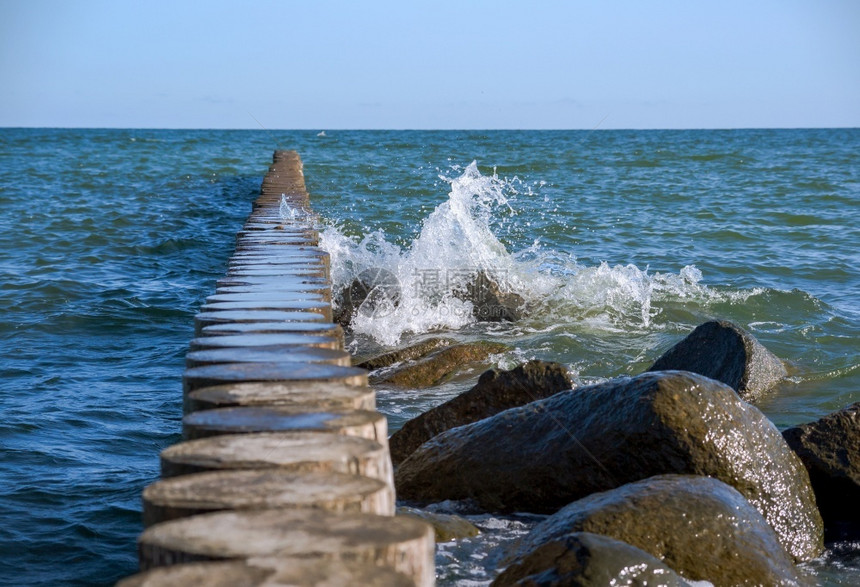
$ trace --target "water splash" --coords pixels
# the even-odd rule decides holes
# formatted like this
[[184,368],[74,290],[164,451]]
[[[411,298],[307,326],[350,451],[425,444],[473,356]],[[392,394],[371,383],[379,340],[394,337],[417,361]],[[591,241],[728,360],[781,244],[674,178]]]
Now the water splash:
[[279,209],[279,214],[281,221],[284,225],[304,225],[313,224],[315,219],[312,213],[307,208],[294,205],[288,201],[285,194],[281,194]]
[[404,334],[459,329],[474,322],[473,304],[464,293],[477,274],[484,272],[497,283],[501,291],[516,293],[524,299],[532,322],[589,322],[602,329],[621,330],[648,328],[659,311],[653,303],[663,300],[716,300],[722,295],[701,284],[702,274],[694,265],[685,267],[677,274],[650,273],[631,264],[611,266],[605,262],[593,267],[581,265],[572,254],[545,248],[538,239],[522,250],[510,252],[497,235],[498,228],[517,215],[512,204],[523,184],[519,180],[481,174],[475,161],[453,177],[439,176],[450,185],[449,197],[424,219],[419,235],[405,248],[392,243],[381,229],[359,237],[348,237],[336,226],[328,226],[321,232],[321,246],[330,253],[335,305],[360,275],[382,269],[397,280],[401,290],[397,306],[380,313],[356,313],[352,322],[354,332],[365,335],[384,345],[396,345]]

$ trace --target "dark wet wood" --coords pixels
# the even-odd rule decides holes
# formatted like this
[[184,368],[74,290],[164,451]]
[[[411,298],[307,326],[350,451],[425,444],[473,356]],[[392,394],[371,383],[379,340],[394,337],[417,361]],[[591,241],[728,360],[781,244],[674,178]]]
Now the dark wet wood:
[[201,312],[195,316],[195,335],[199,336],[205,327],[216,325],[255,323],[271,322],[276,323],[294,323],[298,324],[311,323],[330,323],[326,316],[327,304],[318,303],[318,307],[302,311],[252,309],[244,310],[223,310],[208,312]]
[[237,362],[260,363],[323,363],[347,367],[351,365],[351,355],[344,351],[316,347],[282,346],[262,346],[258,347],[227,348],[192,351],[186,354],[186,368],[192,368],[207,365]]
[[229,383],[264,381],[288,382],[313,381],[363,386],[367,386],[367,371],[358,368],[316,363],[270,363],[223,363],[186,369],[183,376],[183,388],[186,393],[200,388]]
[[288,303],[292,301],[326,301],[325,297],[321,295],[315,295],[302,292],[293,292],[272,290],[268,291],[224,294],[214,294],[207,297],[205,301],[206,305],[218,303],[260,304],[261,302],[265,304],[269,302],[278,303]]
[[272,407],[235,407],[198,411],[188,414],[183,419],[183,434],[185,439],[190,440],[224,434],[303,431],[316,432],[330,432],[375,440],[387,448],[387,419],[377,412],[364,410],[344,410],[312,411],[307,407],[303,410],[294,408]]
[[316,285],[299,288],[285,289],[275,284],[265,286],[257,285],[245,285],[221,286],[216,288],[214,295],[242,295],[246,294],[267,295],[277,295],[282,293],[286,296],[299,295],[307,295],[309,300],[315,297],[320,297],[324,300],[330,302],[331,300],[331,287],[327,285],[322,286]]
[[245,300],[225,301],[221,302],[215,301],[206,303],[200,307],[200,312],[209,312],[229,310],[270,310],[293,311],[316,311],[322,313],[323,309],[330,308],[330,304],[319,299],[313,300],[302,299],[300,296],[298,299],[290,300]]
[[332,336],[325,333],[321,334],[290,332],[282,332],[278,333],[255,333],[214,336],[205,336],[196,338],[191,341],[189,347],[191,351],[198,350],[228,348],[242,348],[266,346],[277,346],[282,347],[293,346],[309,346],[339,350],[343,350],[343,343],[342,336]]
[[304,333],[322,335],[343,339],[343,331],[338,325],[327,322],[229,322],[231,323],[215,324],[203,328],[199,336],[233,335],[238,334],[261,333]]
[[184,398],[184,409],[186,413],[197,411],[227,407],[253,406],[260,407],[272,406],[307,409],[316,407],[322,410],[376,409],[375,391],[368,387],[327,381],[308,380],[285,382],[244,382],[225,384],[200,388],[186,394]]

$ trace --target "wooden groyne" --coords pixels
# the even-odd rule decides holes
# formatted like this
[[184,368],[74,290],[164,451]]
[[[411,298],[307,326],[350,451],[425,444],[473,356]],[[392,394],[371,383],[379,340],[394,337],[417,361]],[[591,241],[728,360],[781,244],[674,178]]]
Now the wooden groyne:
[[236,249],[225,275],[195,317],[195,337],[190,343],[183,380],[183,441],[161,453],[162,478],[143,490],[144,531],[137,541],[141,573],[118,583],[123,586],[275,584],[308,585],[433,585],[435,581],[433,529],[416,519],[394,516],[394,490],[385,417],[375,410],[375,396],[364,370],[351,367],[340,327],[332,323],[329,257],[320,247],[298,153],[277,150],[248,220],[237,235]]

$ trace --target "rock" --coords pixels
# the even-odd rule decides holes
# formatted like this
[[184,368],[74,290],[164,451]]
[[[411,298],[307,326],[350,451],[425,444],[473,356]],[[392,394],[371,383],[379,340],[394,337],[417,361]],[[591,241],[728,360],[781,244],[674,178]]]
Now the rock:
[[333,306],[333,321],[345,329],[348,329],[357,308],[353,303],[348,293],[353,286],[358,286],[357,280],[354,280],[351,285],[340,292],[340,295],[336,296]]
[[587,532],[609,536],[638,548],[657,558],[687,579],[709,581],[716,585],[795,585],[803,582],[790,558],[780,544],[777,535],[758,511],[735,489],[714,478],[684,475],[662,475],[625,485],[610,491],[594,494],[569,505],[538,525],[520,546],[519,554],[524,555],[541,545],[562,538],[572,532]]
[[457,370],[470,363],[478,363],[486,361],[490,355],[504,352],[510,349],[507,345],[489,342],[477,342],[450,346],[439,350],[416,362],[407,364],[382,375],[373,377],[375,383],[387,383],[409,388],[425,388],[438,384]]
[[860,539],[860,403],[857,403],[814,422],[787,429],[783,433],[784,438],[800,458],[808,472],[825,525],[826,537],[830,540]]
[[689,335],[666,352],[650,367],[648,371],[680,370],[694,372],[727,384],[746,400],[754,402],[788,374],[782,362],[762,345],[749,333],[728,321],[709,321],[699,326]]
[[604,587],[610,585],[623,585],[636,586],[659,585],[667,587],[687,587],[688,583],[664,563],[646,552],[629,544],[609,537],[587,532],[573,532],[548,541],[508,568],[492,583],[493,587],[526,586],[558,587]]
[[368,316],[383,316],[397,308],[400,302],[402,294],[399,281],[395,275],[383,268],[375,268],[362,271],[350,284],[348,288],[342,289],[337,299],[337,306],[334,312],[334,321],[345,328],[349,326],[356,313],[360,312]]
[[403,427],[392,435],[389,441],[392,461],[398,464],[429,439],[448,429],[477,421],[513,407],[520,406],[571,388],[573,383],[565,367],[557,363],[533,360],[508,371],[492,369],[483,373],[474,387],[449,401],[438,406],[405,423]]
[[473,537],[480,534],[480,530],[466,519],[460,516],[449,514],[432,513],[416,508],[402,506],[396,508],[396,515],[411,517],[421,520],[430,524],[434,529],[436,542],[447,542],[469,537]]
[[360,362],[356,366],[370,371],[391,366],[397,363],[416,360],[440,348],[452,345],[454,340],[445,338],[431,338],[401,349],[395,350],[373,358]]
[[805,468],[770,421],[759,410],[740,399],[730,387],[702,376],[684,372],[657,372],[617,380],[569,391],[445,432],[425,443],[400,465],[395,477],[398,498],[420,502],[472,499],[487,510],[549,513],[588,495],[659,474],[672,473],[713,476],[735,487],[760,511],[776,531],[785,549],[798,560],[810,560],[823,550],[822,523]]
[[516,321],[523,317],[524,313],[525,301],[523,297],[513,292],[503,292],[497,281],[485,271],[481,269],[465,287],[465,300],[473,303],[473,317],[480,321],[489,322]]

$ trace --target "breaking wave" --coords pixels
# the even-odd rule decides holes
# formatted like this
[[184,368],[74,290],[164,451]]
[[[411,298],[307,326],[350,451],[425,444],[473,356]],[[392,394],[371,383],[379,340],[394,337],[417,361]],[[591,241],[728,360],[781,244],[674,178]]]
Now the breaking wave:
[[605,262],[592,266],[582,265],[573,254],[543,245],[539,234],[529,246],[511,252],[497,235],[500,226],[516,224],[518,212],[511,203],[521,195],[522,182],[481,173],[474,161],[453,177],[439,176],[451,186],[447,200],[437,206],[422,222],[420,233],[406,246],[397,245],[380,229],[358,237],[346,235],[337,225],[327,225],[321,232],[321,246],[330,253],[334,303],[337,308],[353,284],[384,274],[387,293],[395,283],[398,294],[375,299],[374,311],[357,311],[352,321],[353,332],[371,337],[382,345],[395,346],[405,334],[459,329],[476,321],[473,302],[465,293],[478,275],[488,275],[501,291],[521,296],[528,320],[535,323],[585,322],[609,329],[649,328],[660,311],[654,303],[664,301],[695,301],[700,304],[753,295],[757,291],[721,293],[702,284],[702,273],[693,265],[683,267],[678,273],[651,273],[632,264],[611,266]]

